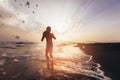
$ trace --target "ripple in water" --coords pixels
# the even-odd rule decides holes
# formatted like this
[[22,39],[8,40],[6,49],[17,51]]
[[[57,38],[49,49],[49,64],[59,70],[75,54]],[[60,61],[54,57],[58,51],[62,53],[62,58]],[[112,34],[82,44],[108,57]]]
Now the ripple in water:
[[[56,58],[55,61],[56,65],[55,63],[55,69],[57,70],[61,70],[65,71],[69,73],[75,73],[73,74],[88,76],[83,78],[86,78],[82,80],[91,80],[91,78],[89,77],[95,78],[97,80],[110,80],[112,79],[104,75],[104,71],[103,71],[99,68],[102,66],[98,63],[96,63],[92,60],[92,56],[91,55],[87,55],[82,52],[78,47],[75,47],[75,44],[70,44],[72,45],[67,45],[56,47],[54,53],[54,57]],[[70,75],[72,76],[67,75],[70,77],[76,78],[75,77],[75,76]],[[78,78],[74,79],[74,80],[78,79],[76,80],[79,80],[79,78],[77,79]],[[80,79],[82,79],[81,77]]]
[[[21,53],[19,53],[19,55],[17,54],[10,55],[11,51],[11,47],[10,50],[5,48],[6,49],[1,48],[4,50],[7,50],[6,53],[2,53],[0,59],[0,66],[2,66],[0,69],[3,72],[2,75],[8,75],[5,71],[3,66],[10,63],[12,64],[16,63],[14,64],[24,61],[34,62],[31,64],[36,68],[37,65],[39,67],[37,67],[38,69],[37,70],[39,73],[41,77],[40,76],[40,80],[42,79],[43,80],[110,80],[112,79],[104,75],[104,71],[103,71],[99,68],[102,66],[98,63],[96,63],[92,60],[92,56],[91,55],[87,55],[83,53],[83,51],[78,48],[80,47],[75,47],[75,44],[65,44],[67,45],[55,46],[54,49],[53,53],[54,57],[54,71],[52,73],[45,68],[47,67],[43,64],[46,64],[46,60],[45,59],[44,52],[40,52],[42,53],[38,52],[43,49],[39,46],[35,47],[36,46],[29,47],[29,51],[26,51],[26,47],[28,46],[22,47],[21,46],[19,51],[18,46],[17,49],[12,49],[16,52],[17,51]],[[17,73],[20,75],[14,75],[13,78],[19,77],[23,73]],[[37,62],[39,63],[35,64],[33,64]],[[22,50],[24,49],[25,51]],[[28,66],[31,67],[33,66]],[[43,55],[44,57],[43,59]],[[35,80],[37,80],[36,78]],[[27,53],[28,52],[30,53]]]

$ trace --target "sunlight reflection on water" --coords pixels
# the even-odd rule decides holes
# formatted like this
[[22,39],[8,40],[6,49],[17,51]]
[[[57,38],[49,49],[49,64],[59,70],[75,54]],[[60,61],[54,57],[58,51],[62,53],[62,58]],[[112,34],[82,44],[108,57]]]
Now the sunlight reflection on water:
[[56,56],[64,58],[70,58],[79,57],[80,59],[80,57],[83,52],[81,51],[80,50],[77,46],[75,49],[74,45],[65,46],[67,45],[63,46],[59,46],[54,48],[54,56]]
[[[80,47],[76,47],[75,48],[76,44],[63,44],[61,45],[55,45],[54,48],[53,52],[54,60],[53,58],[54,66],[54,70],[57,70],[70,73],[75,73],[84,75],[88,76],[93,77],[99,80],[111,80],[110,78],[105,76],[103,71],[100,69],[101,65],[92,61],[92,56],[90,55],[85,55],[83,51],[78,48]],[[0,48],[1,55],[0,56],[1,57],[0,61],[0,65],[3,66],[7,64],[7,63],[11,63],[16,62],[18,63],[25,60],[26,60],[27,65],[29,62],[31,68],[35,68],[40,74],[43,74],[43,77],[47,77],[49,73],[46,69],[46,64],[45,51],[44,45],[37,44],[33,45],[34,44],[30,45],[29,44],[25,45],[25,44],[20,45],[20,44],[16,46],[16,44],[11,44],[12,46],[9,45],[1,46],[3,48]],[[15,49],[13,49],[13,47],[14,45]],[[60,75],[59,72],[58,75]]]
[[95,77],[101,80],[112,80],[104,75],[104,71],[103,71],[100,69],[101,65],[92,61],[92,56],[84,54],[83,51],[80,50],[79,47],[74,47],[77,45],[75,44],[70,44],[68,45],[58,46],[54,48],[54,53],[53,53],[55,60],[56,64],[55,65],[55,69],[60,70],[62,70],[73,73],[78,73],[93,77]]

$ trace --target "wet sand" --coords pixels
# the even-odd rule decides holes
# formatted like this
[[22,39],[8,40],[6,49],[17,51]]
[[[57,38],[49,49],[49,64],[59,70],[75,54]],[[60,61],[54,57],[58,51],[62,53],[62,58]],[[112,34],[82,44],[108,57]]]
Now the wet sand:
[[88,54],[93,56],[93,60],[96,62],[101,64],[102,65],[101,68],[104,72],[105,70],[105,75],[106,75],[112,78],[112,80],[120,80],[120,43],[101,43],[87,44],[80,43],[79,42],[78,47],[80,47],[80,49],[84,51],[85,54]]
[[4,73],[0,73],[0,79],[3,80],[89,80],[87,79],[92,80],[96,80],[98,79],[85,75],[76,73],[72,73],[71,71],[71,73],[63,70],[55,70],[51,71],[46,68],[46,65],[43,65],[47,62],[46,61],[36,60],[25,60],[23,61],[10,63],[9,65],[9,63],[3,66],[2,66],[1,70],[6,73],[2,74]]
[[76,44],[63,44],[56,46],[55,46],[53,54],[54,56],[53,62],[54,64],[54,70],[52,71],[48,69],[47,68],[46,60],[44,54],[45,53],[41,51],[44,49],[40,46],[31,44],[21,43],[20,44],[12,43],[6,44],[5,42],[4,47],[2,44],[0,47],[0,80],[111,80],[110,78],[105,76],[104,73],[104,71],[100,70],[100,65],[97,63],[93,62],[92,58],[90,55],[86,55],[79,49],[80,45],[76,46]]

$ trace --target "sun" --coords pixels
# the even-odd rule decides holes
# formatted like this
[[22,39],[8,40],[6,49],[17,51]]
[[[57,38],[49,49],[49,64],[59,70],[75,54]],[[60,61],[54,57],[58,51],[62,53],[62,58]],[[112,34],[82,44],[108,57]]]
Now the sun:
[[64,26],[59,26],[55,27],[57,34],[58,39],[62,41],[63,40],[65,39],[65,35],[66,29]]
[[59,33],[64,33],[66,29],[62,26],[58,27],[56,27],[56,31]]
[[60,34],[59,33],[57,37],[62,40],[63,38],[64,40],[64,35]]
[[63,23],[56,23],[56,25],[54,27],[57,33],[62,34],[66,32],[68,28],[68,26]]

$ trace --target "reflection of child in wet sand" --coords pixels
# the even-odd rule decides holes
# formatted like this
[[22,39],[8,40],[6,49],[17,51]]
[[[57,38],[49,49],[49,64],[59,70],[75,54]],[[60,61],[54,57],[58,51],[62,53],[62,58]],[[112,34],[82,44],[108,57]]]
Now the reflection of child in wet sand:
[[53,58],[52,53],[53,49],[53,45],[52,38],[56,39],[57,38],[53,35],[55,34],[50,33],[51,31],[51,27],[49,25],[46,29],[46,31],[44,31],[42,37],[41,41],[45,40],[43,39],[46,38],[46,52],[45,53],[47,61],[47,65],[48,69],[53,69],[53,59],[52,61]]

